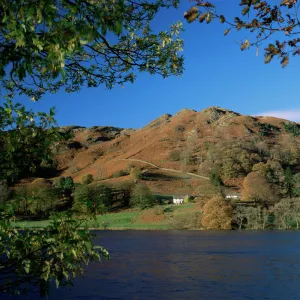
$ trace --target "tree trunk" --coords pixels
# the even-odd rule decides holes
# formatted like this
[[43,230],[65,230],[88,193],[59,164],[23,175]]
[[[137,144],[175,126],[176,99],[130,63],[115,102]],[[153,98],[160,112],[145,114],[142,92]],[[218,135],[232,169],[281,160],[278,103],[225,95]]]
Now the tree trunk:
[[239,230],[241,230],[242,226],[242,221],[240,221],[239,226]]

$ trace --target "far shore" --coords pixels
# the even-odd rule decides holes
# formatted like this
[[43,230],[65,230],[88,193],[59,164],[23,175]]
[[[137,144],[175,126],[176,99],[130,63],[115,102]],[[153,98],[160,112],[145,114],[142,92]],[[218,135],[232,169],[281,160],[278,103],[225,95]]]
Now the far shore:
[[[173,220],[179,217],[188,217],[192,213],[199,211],[199,206],[195,203],[187,203],[189,204],[177,205],[168,205],[160,206],[159,210],[155,207],[143,210],[129,210],[116,213],[110,213],[96,216],[97,221],[90,221],[87,227],[91,230],[159,230],[180,229],[175,227],[174,228]],[[13,226],[18,229],[43,229],[50,224],[51,220],[42,220],[38,221],[26,220],[21,220],[12,222]]]

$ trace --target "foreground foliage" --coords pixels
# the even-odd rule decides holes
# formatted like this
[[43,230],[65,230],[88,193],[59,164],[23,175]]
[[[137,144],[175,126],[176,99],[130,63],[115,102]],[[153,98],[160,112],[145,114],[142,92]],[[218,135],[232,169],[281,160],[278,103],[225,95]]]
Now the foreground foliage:
[[0,163],[1,167],[0,172],[0,179],[5,179],[12,183],[16,181],[21,176],[33,174],[42,169],[51,169],[54,165],[51,146],[57,141],[62,139],[55,122],[54,116],[55,110],[51,109],[49,114],[43,113],[35,113],[31,110],[27,110],[24,106],[18,103],[13,103],[12,100],[7,100],[0,108]]
[[[41,168],[53,167],[51,147],[58,137],[54,122],[54,110],[49,115],[26,110],[24,106],[11,102],[16,94],[28,96],[32,101],[37,101],[47,92],[55,93],[63,87],[67,93],[77,91],[83,86],[94,87],[104,84],[107,88],[135,80],[137,71],[142,71],[163,76],[180,75],[183,70],[183,59],[180,54],[184,42],[178,38],[182,23],[173,24],[168,30],[154,33],[149,26],[159,9],[177,6],[178,1],[163,0],[151,1],[133,1],[115,0],[99,1],[63,0],[57,1],[51,0],[31,1],[5,0],[1,2],[0,53],[0,84],[9,101],[0,105],[0,177],[1,185],[12,184],[21,178],[30,176]],[[41,294],[46,294],[51,280],[56,280],[57,286],[71,283],[71,277],[82,275],[84,265],[93,260],[99,260],[101,255],[108,257],[107,252],[101,247],[97,249],[92,245],[91,234],[86,230],[80,230],[82,223],[69,217],[62,219],[56,219],[43,231],[26,230],[19,232],[12,228],[9,218],[2,213],[0,220],[0,293],[15,293],[38,288]],[[15,199],[18,207],[27,215],[37,214],[46,216],[53,209],[52,196],[48,188],[39,191],[35,190],[21,195],[21,199]],[[89,191],[84,191],[77,200],[77,204],[84,207],[92,213],[105,209],[102,199],[86,197]],[[64,180],[58,186],[67,204],[72,207],[72,198],[73,182]],[[7,205],[7,190],[2,188],[0,202],[5,210],[15,208]]]
[[91,240],[92,236],[87,229],[83,221],[73,219],[69,216],[62,218],[55,218],[48,227],[43,230],[29,230],[19,231],[11,227],[9,218],[2,213],[0,224],[0,251],[2,254],[0,261],[0,294],[7,293],[14,294],[29,291],[39,291],[41,295],[46,295],[49,290],[50,281],[55,280],[57,287],[68,284],[72,284],[72,279],[76,276],[83,276],[83,268],[91,261],[99,260],[103,257],[109,259],[108,253],[102,246],[94,247]]
[[180,75],[183,70],[183,60],[179,53],[182,49],[183,42],[177,37],[181,30],[182,23],[174,24],[167,30],[154,33],[150,26],[159,9],[177,6],[178,2],[169,0],[144,1],[111,0],[101,1],[61,0],[57,1],[51,0],[31,1],[3,0],[1,3],[2,9],[0,13],[1,20],[0,37],[0,80],[4,88],[10,93],[15,92],[25,94],[33,100],[38,100],[47,92],[55,93],[62,87],[67,92],[78,91],[82,86],[95,87],[102,84],[111,89],[116,85],[134,81],[136,77],[136,71],[143,71],[152,74],[159,74],[165,77],[172,75]]
[[273,4],[272,1],[252,0],[240,0],[241,14],[232,19],[232,20],[217,10],[218,5],[213,3],[217,1],[212,1],[194,0],[196,5],[189,9],[184,15],[188,22],[192,22],[198,19],[200,23],[211,23],[214,19],[227,25],[224,35],[227,35],[231,29],[244,30],[250,35],[240,45],[240,49],[243,51],[251,47],[255,47],[258,55],[259,48],[269,42],[265,47],[265,57],[264,62],[268,63],[275,58],[279,59],[283,68],[288,65],[291,57],[300,55],[299,22],[299,0],[283,0]]

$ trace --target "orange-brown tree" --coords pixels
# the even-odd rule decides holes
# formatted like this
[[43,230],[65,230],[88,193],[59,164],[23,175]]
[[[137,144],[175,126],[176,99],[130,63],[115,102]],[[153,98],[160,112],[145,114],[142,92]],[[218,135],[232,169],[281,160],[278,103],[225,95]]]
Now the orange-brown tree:
[[203,206],[202,215],[202,226],[207,229],[215,229],[222,230],[231,229],[232,213],[232,208],[230,204],[226,202],[222,196],[216,196],[205,202],[207,203]]
[[257,172],[250,172],[244,180],[243,184],[242,199],[245,201],[254,201],[261,202],[266,205],[273,202],[274,203],[277,197],[276,193],[267,180],[266,177]]

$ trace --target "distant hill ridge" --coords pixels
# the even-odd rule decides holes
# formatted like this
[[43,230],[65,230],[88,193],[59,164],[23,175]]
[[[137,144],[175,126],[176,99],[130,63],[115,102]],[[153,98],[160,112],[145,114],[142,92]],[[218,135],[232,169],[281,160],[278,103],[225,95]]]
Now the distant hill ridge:
[[[91,174],[97,179],[109,182],[121,182],[129,179],[124,176],[118,177],[113,175],[118,171],[126,170],[134,164],[129,158],[148,162],[165,169],[174,169],[183,173],[191,172],[203,176],[209,176],[209,166],[205,167],[209,162],[216,163],[209,156],[210,149],[217,148],[224,144],[228,143],[227,148],[238,141],[242,144],[264,143],[268,145],[281,145],[283,139],[289,136],[295,138],[287,130],[286,124],[292,124],[296,128],[298,124],[290,121],[273,117],[267,117],[243,115],[228,109],[212,106],[198,112],[190,109],[184,109],[173,115],[165,114],[156,119],[139,129],[127,129],[110,126],[95,126],[87,128],[80,126],[67,126],[61,127],[61,131],[70,131],[73,135],[72,139],[60,146],[56,155],[58,170],[62,176],[71,176],[78,182],[86,174]],[[174,189],[181,192],[180,185],[187,186],[183,179],[176,183],[171,180],[167,183],[160,181],[149,183],[153,189],[163,192]],[[194,186],[198,184],[193,177],[187,190],[192,190]],[[135,163],[141,168],[147,169],[150,165],[146,166],[141,163]],[[165,188],[165,184],[171,186]]]

